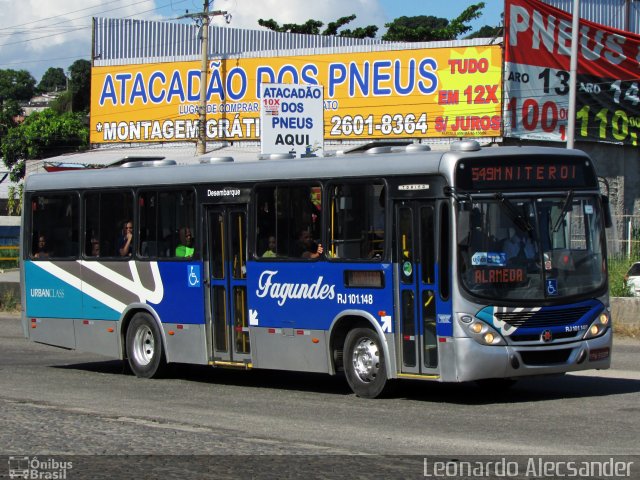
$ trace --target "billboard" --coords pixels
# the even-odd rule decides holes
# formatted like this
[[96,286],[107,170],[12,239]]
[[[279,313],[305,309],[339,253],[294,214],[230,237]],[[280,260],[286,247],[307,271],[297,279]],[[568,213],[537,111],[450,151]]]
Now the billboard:
[[[505,6],[505,136],[554,141],[566,141],[570,83],[569,78],[572,25],[572,18],[570,14],[537,0],[507,0]],[[599,141],[637,145],[640,132],[640,93],[638,83],[640,72],[638,57],[640,50],[640,36],[581,19],[579,31],[578,66],[576,101],[576,140]]]
[[271,84],[263,83],[261,87],[261,153],[293,153],[300,156],[322,155],[324,146],[323,109],[322,87],[318,86],[285,84]]
[[[500,46],[476,46],[468,47],[404,50],[359,53],[288,56],[264,58],[232,58],[209,61],[206,134],[209,140],[260,140],[261,84],[270,83],[321,86],[323,90],[324,140],[341,140],[371,138],[488,137],[501,135],[501,73],[502,55]],[[197,138],[200,83],[200,63],[179,62],[92,67],[91,143],[188,141]]]

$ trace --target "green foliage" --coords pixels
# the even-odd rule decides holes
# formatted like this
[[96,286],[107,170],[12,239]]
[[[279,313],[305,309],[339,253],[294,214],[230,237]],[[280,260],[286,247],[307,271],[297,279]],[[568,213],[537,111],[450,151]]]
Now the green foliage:
[[10,129],[16,126],[15,117],[22,114],[22,109],[16,100],[5,100],[4,102],[0,102],[0,148],[6,135]]
[[632,263],[636,261],[640,261],[640,257],[636,256],[635,259],[619,258],[608,258],[608,270],[609,280],[610,296],[615,297],[630,297],[631,295],[624,281],[624,277]]
[[481,11],[485,6],[485,2],[480,2],[466,8],[459,16],[450,21],[444,19],[431,16],[400,17],[385,25],[388,29],[386,33],[382,36],[382,40],[393,41],[420,42],[430,41],[453,40],[470,31],[472,27],[466,24],[478,18],[482,15]]
[[31,99],[35,92],[35,87],[36,81],[27,70],[18,70],[18,71],[10,69],[4,70],[0,69],[0,96],[4,101],[11,100],[19,101]]
[[64,70],[61,68],[49,67],[43,75],[38,86],[38,90],[42,92],[48,92],[64,90],[66,89],[66,85],[67,79],[65,75]]
[[10,129],[2,144],[2,153],[5,165],[9,168],[11,181],[16,182],[24,176],[24,161],[28,159],[44,158],[85,148],[88,144],[89,129],[84,124],[83,114],[70,113],[58,114],[49,108],[41,112],[35,112],[17,127]]
[[[15,312],[20,311],[21,307],[19,298],[15,294],[12,290],[8,289],[0,293],[0,311],[7,312]],[[17,260],[14,266],[5,266],[0,263],[0,268],[17,268]]]
[[71,91],[67,90],[58,96],[49,104],[49,108],[59,114],[72,111],[72,100],[73,96]]
[[477,31],[465,37],[466,39],[483,38],[493,38],[502,35],[503,27],[499,26],[497,27],[493,27],[486,25],[482,27]]
[[328,23],[326,28],[321,33],[320,30],[325,23],[317,20],[309,20],[303,24],[287,24],[279,25],[275,20],[271,19],[265,20],[259,18],[258,24],[273,31],[306,34],[330,36],[340,36],[356,38],[374,38],[377,32],[378,27],[374,25],[363,27],[358,27],[353,30],[345,29],[339,32],[338,30],[352,21],[356,19],[356,15],[354,14],[349,16],[340,18],[334,22]]
[[8,190],[7,215],[12,216],[17,216],[21,215],[22,204],[24,184],[20,183],[16,189],[16,185],[9,185]]
[[90,107],[91,73],[91,62],[81,59],[74,62],[69,68],[69,88],[71,92],[72,98],[71,100],[73,112],[88,112]]

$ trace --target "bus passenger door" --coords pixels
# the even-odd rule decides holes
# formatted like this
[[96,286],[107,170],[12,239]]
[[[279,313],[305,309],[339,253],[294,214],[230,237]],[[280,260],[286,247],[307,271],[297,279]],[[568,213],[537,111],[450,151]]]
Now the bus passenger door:
[[213,363],[250,363],[251,355],[249,333],[249,322],[247,305],[246,264],[246,207],[242,205],[208,207],[206,211],[207,230],[207,256],[209,291],[209,311],[212,359]]
[[395,245],[394,260],[397,264],[398,274],[397,276],[399,311],[396,317],[400,323],[396,327],[400,345],[399,349],[401,372],[415,374],[438,374],[438,342],[436,334],[436,296],[435,263],[435,201],[398,201],[395,205]]

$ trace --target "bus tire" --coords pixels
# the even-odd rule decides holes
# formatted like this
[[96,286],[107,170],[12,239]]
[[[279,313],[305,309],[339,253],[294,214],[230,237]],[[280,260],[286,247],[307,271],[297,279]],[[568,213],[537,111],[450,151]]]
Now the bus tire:
[[348,332],[345,340],[344,357],[344,368],[347,381],[352,390],[357,396],[365,398],[375,398],[381,394],[387,382],[386,363],[380,338],[371,328],[355,328]]
[[148,313],[140,312],[134,315],[127,329],[126,338],[126,347],[128,362],[132,371],[137,377],[144,378],[151,378],[160,376],[163,372],[166,366],[165,356],[160,331],[156,323]]

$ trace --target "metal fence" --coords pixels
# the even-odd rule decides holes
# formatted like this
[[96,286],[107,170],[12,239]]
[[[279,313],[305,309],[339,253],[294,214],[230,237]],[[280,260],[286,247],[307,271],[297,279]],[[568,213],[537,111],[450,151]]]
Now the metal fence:
[[607,241],[608,253],[610,257],[621,258],[636,258],[640,256],[640,215],[618,215],[613,217],[613,227],[607,230]]

